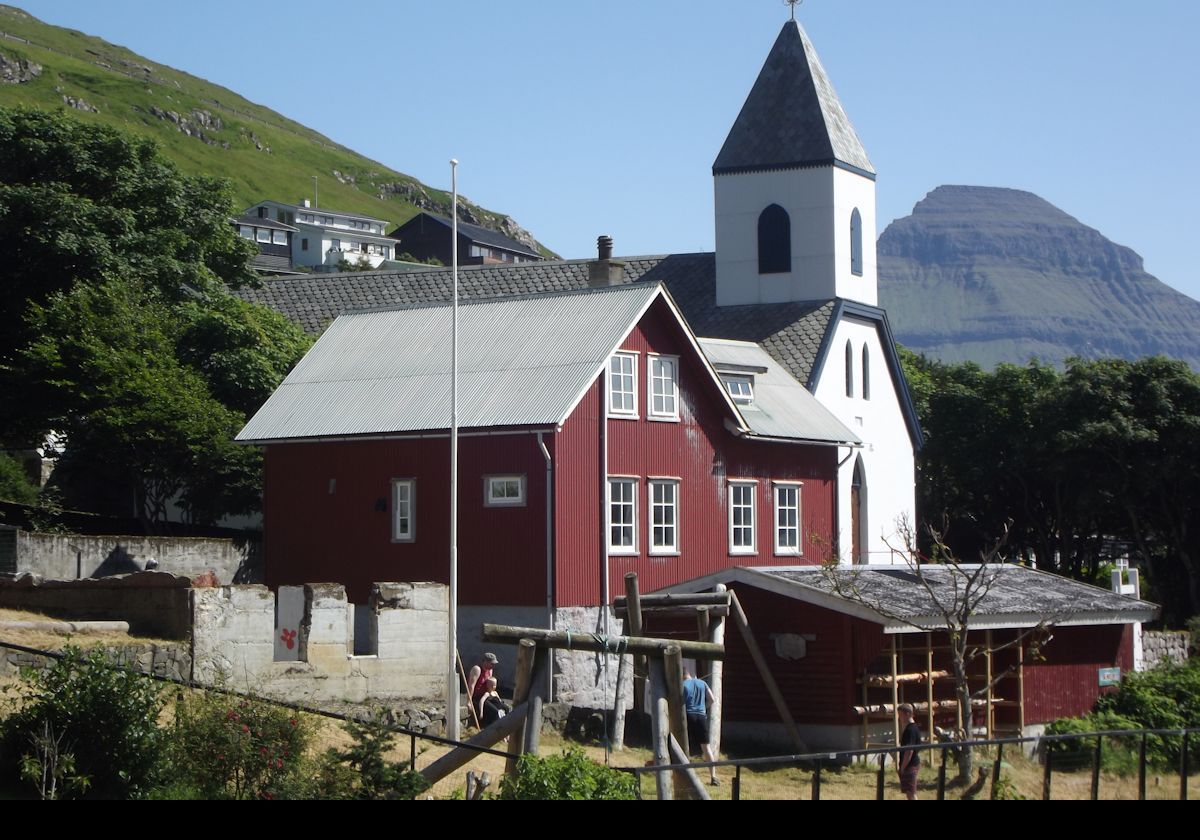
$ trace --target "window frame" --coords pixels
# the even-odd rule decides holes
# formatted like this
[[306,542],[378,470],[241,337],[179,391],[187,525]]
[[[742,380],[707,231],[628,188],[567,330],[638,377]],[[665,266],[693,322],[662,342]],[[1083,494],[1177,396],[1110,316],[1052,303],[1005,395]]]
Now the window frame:
[[[392,492],[391,529],[391,543],[413,543],[416,539],[416,478],[393,478],[391,482]],[[402,486],[408,490],[406,504],[407,508],[408,528],[405,530],[400,527],[400,513],[401,507],[399,493]]]
[[[648,488],[647,547],[649,556],[680,556],[680,482],[679,478],[659,477],[648,478]],[[673,536],[673,543],[656,544],[655,528],[662,528],[665,533],[668,528]],[[672,491],[670,503],[658,502],[655,498],[655,490],[661,487],[671,487]],[[655,513],[658,507],[671,511],[671,522],[657,525]]]
[[[802,540],[801,501],[802,482],[775,481],[772,489],[773,505],[773,516],[772,525],[774,552],[775,556],[803,556]],[[795,526],[781,526],[780,519],[780,511],[786,508],[780,504],[782,491],[793,491],[795,495],[795,504],[785,509],[795,509]],[[781,532],[785,529],[790,530],[795,530],[796,537],[794,546],[781,545],[780,538]]]
[[[639,353],[635,351],[616,351],[610,356],[606,367],[605,386],[605,395],[608,417],[623,419],[639,419],[638,383]],[[626,394],[625,390],[617,391],[613,390],[613,362],[618,359],[629,359],[631,366],[631,394],[632,409],[613,410],[613,397],[614,393]],[[620,376],[627,375],[621,372]]]
[[[526,481],[526,474],[509,474],[489,474],[483,477],[484,507],[523,507],[527,505]],[[506,497],[498,497],[494,494],[495,482],[502,482],[506,483],[516,481],[518,493],[516,498]]]
[[[720,376],[727,393],[735,404],[742,406],[752,405],[754,401],[754,377],[750,374],[723,373]],[[735,394],[733,386],[735,383],[739,385],[745,385],[746,394]]]
[[[749,479],[729,479],[727,486],[728,530],[729,555],[750,555],[757,554],[757,481]],[[749,509],[749,525],[744,522],[740,525],[735,523],[735,513],[738,508],[745,509]],[[737,545],[736,535],[739,529],[749,531],[750,541],[749,545]],[[749,504],[735,502],[737,491],[749,490]]]
[[[681,396],[679,384],[679,367],[680,357],[675,355],[651,353],[647,353],[647,420],[665,422],[678,422],[680,418],[680,402]],[[662,378],[655,375],[655,366],[665,362],[669,362],[673,370],[673,376],[670,380],[672,387],[671,399],[673,408],[671,412],[660,412],[655,410],[655,391],[656,383]],[[665,392],[662,396],[665,404],[667,396]]]
[[[638,507],[640,478],[631,476],[608,476],[608,503],[606,509],[606,549],[609,556],[635,556],[639,554],[638,541]],[[613,512],[614,504],[618,504],[623,508],[628,508],[630,518],[628,523],[624,522],[617,523],[616,527],[629,530],[630,544],[613,544]],[[624,498],[614,503],[614,491],[617,487],[628,488],[631,496],[627,502]]]

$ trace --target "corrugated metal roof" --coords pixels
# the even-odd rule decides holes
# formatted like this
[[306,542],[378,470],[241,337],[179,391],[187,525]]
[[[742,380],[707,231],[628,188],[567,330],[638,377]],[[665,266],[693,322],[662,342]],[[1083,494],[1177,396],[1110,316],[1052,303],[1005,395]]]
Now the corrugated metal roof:
[[[349,313],[336,320],[236,438],[244,442],[397,433],[449,428],[450,415],[451,307],[440,305]],[[565,419],[584,391],[602,371],[607,359],[654,299],[664,293],[658,284],[639,284],[556,294],[463,303],[459,310],[459,425],[464,428],[504,426],[553,426]]]
[[819,402],[803,385],[791,376],[765,351],[755,343],[722,339],[698,338],[700,345],[711,363],[721,372],[722,366],[735,366],[762,371],[753,373],[753,402],[749,405],[738,405],[740,413],[754,434],[771,437],[841,443],[859,443],[860,439]]

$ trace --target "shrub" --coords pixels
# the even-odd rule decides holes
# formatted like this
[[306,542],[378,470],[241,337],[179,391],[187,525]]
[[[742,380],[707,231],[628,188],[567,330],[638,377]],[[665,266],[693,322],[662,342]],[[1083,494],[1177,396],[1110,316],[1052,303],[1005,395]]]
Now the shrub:
[[0,500],[19,503],[26,505],[34,505],[38,502],[39,490],[29,479],[21,463],[15,458],[4,452],[0,452]]
[[298,775],[304,765],[304,755],[310,736],[310,726],[294,711],[263,701],[208,692],[197,692],[180,697],[176,706],[170,753],[174,791],[184,799],[190,788],[204,799],[264,799],[291,798],[296,788]]
[[410,770],[407,764],[387,760],[386,755],[392,747],[395,736],[386,723],[383,712],[377,710],[367,722],[347,721],[343,728],[351,737],[354,743],[348,748],[330,753],[325,775],[334,790],[326,790],[326,795],[333,796],[337,791],[340,780],[336,769],[338,765],[352,769],[357,775],[346,794],[351,798],[368,800],[389,799],[411,800],[428,788],[428,784],[421,774]]
[[557,756],[539,757],[526,753],[519,759],[516,775],[506,775],[501,782],[499,800],[636,800],[636,781],[632,775],[603,766],[590,760],[577,748],[572,748]]
[[64,657],[47,670],[23,673],[26,698],[23,706],[4,721],[0,730],[6,770],[13,779],[21,766],[27,779],[32,778],[39,787],[46,787],[36,780],[60,772],[73,782],[62,794],[80,793],[86,787],[89,796],[101,798],[129,798],[153,787],[162,769],[165,740],[156,723],[164,702],[156,684],[141,675],[112,667],[101,650],[84,657],[78,649],[67,648]]
[[[1104,731],[1137,729],[1141,728],[1137,722],[1110,712],[1093,712],[1081,717],[1058,719],[1046,727],[1046,735],[1068,735]],[[1126,776],[1137,771],[1138,751],[1138,738],[1105,737],[1103,741],[1101,756],[1101,766],[1104,770]],[[1083,770],[1092,767],[1096,738],[1080,738],[1069,740],[1048,742],[1048,750],[1054,754],[1055,767],[1066,770]]]

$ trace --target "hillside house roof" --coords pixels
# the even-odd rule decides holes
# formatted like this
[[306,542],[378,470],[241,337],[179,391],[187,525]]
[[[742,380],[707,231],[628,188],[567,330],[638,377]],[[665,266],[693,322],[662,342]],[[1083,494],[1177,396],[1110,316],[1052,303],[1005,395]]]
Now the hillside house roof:
[[[459,220],[458,225],[459,235],[464,236],[471,241],[541,260],[543,256],[535,250],[494,230]],[[408,230],[425,225],[434,225],[450,232],[454,226],[451,219],[434,214],[422,212],[387,235],[400,241]]]

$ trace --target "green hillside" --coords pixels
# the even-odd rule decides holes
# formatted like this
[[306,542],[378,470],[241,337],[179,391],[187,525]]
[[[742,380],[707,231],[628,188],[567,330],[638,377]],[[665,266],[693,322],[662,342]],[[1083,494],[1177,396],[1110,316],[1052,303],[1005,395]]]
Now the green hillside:
[[[64,110],[82,120],[106,124],[156,141],[184,173],[220,176],[231,180],[240,207],[265,199],[292,201],[311,194],[313,174],[319,177],[320,205],[402,223],[423,209],[449,216],[451,197],[337,144],[320,134],[216,84],[148,60],[127,49],[77,31],[47,25],[18,8],[0,5],[0,105]],[[497,230],[550,256],[554,256],[509,217],[460,201],[460,218]]]

